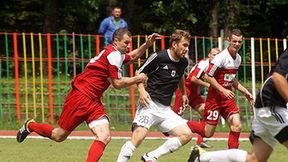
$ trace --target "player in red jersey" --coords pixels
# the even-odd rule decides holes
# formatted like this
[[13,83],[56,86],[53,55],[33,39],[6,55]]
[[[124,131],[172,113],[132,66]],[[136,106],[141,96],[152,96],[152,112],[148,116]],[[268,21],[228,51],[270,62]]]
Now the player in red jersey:
[[94,162],[100,159],[106,146],[110,141],[111,139],[109,123],[109,119],[104,109],[101,99],[103,92],[112,84],[117,89],[129,86],[138,83],[147,81],[147,76],[143,74],[132,77],[121,77],[121,71],[122,64],[131,63],[141,56],[147,48],[151,46],[155,40],[159,35],[155,33],[149,36],[147,41],[143,45],[127,54],[128,49],[131,39],[131,33],[126,29],[121,28],[115,31],[113,35],[113,43],[105,47],[98,55],[91,59],[82,73],[76,76],[72,83],[72,88],[68,94],[60,118],[59,116],[58,127],[54,129],[53,125],[38,123],[31,119],[27,120],[17,134],[17,141],[22,142],[32,131],[44,137],[47,137],[54,141],[59,142],[64,141],[73,130],[80,124],[85,121],[95,136],[95,140],[90,147],[86,161],[89,162]]
[[201,135],[205,137],[211,137],[214,133],[220,117],[221,116],[226,120],[228,125],[230,129],[230,133],[228,139],[228,148],[239,148],[239,139],[241,128],[241,124],[238,107],[237,108],[236,102],[235,95],[232,88],[239,90],[250,102],[250,104],[253,104],[253,98],[251,93],[243,86],[238,82],[236,78],[236,74],[241,63],[241,57],[238,53],[242,45],[243,38],[242,33],[239,29],[233,29],[229,35],[228,40],[229,46],[218,54],[214,58],[210,63],[208,70],[206,72],[205,78],[210,85],[208,92],[207,99],[206,97],[204,116],[205,124],[200,123],[192,121],[188,121],[188,125],[192,131]]
[[[186,94],[189,100],[189,104],[191,108],[197,111],[201,116],[202,117],[204,113],[205,104],[204,100],[199,92],[199,86],[203,86],[204,87],[209,88],[209,83],[205,82],[203,77],[205,73],[205,72],[208,68],[210,62],[214,57],[216,55],[220,52],[220,48],[212,48],[209,53],[207,58],[205,58],[201,60],[192,68],[185,81],[186,90]],[[179,115],[182,115],[185,110],[183,105],[182,107],[182,95],[181,91],[177,88],[175,95],[175,101],[173,107],[173,111]],[[203,137],[199,135],[198,134],[198,138],[196,144],[204,148],[209,148],[210,146],[206,143],[203,141]]]

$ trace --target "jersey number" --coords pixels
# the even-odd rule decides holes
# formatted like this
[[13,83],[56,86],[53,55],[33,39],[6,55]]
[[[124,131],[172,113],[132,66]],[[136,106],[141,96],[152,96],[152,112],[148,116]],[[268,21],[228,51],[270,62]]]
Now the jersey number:
[[218,119],[219,114],[218,111],[211,111],[211,110],[207,113],[209,113],[208,117],[206,118],[210,120],[214,120]]
[[147,116],[140,116],[139,122],[141,123],[148,124],[149,120],[149,117]]

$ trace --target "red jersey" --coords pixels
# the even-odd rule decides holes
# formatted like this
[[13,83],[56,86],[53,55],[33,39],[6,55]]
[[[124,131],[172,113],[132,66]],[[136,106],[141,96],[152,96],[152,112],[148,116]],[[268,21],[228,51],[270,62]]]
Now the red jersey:
[[100,53],[100,54],[91,59],[89,63],[87,65],[84,71],[80,74],[76,76],[72,83],[73,88],[75,88],[93,100],[99,100],[102,96],[103,92],[110,86],[111,82],[111,78],[116,79],[118,79],[122,77],[121,73],[122,69],[121,70],[122,65],[130,61],[131,59],[130,55],[126,54],[122,55],[113,45],[107,45]]
[[[217,55],[214,58],[211,62],[207,71],[206,70],[206,74],[215,78],[218,83],[222,86],[227,89],[232,90],[232,86],[240,65],[241,63],[241,56],[237,53],[235,58],[232,57],[227,48],[226,49],[222,51]],[[208,91],[207,99],[219,101],[220,100],[227,100],[227,99],[223,94],[212,87],[210,87]]]
[[[201,60],[196,64],[195,64],[189,73],[188,77],[186,78],[185,83],[186,88],[190,90],[190,93],[198,93],[198,88],[199,86],[191,82],[192,75],[193,76],[194,76],[198,79],[202,79],[203,75],[208,68],[209,64],[209,58],[205,58]],[[187,94],[188,96],[191,94]]]

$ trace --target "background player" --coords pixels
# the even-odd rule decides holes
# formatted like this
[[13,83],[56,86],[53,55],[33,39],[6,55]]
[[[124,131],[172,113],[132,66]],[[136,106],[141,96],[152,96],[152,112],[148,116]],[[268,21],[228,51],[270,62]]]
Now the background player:
[[[186,94],[189,100],[189,104],[191,108],[195,110],[200,114],[202,119],[204,112],[205,104],[204,100],[201,96],[200,92],[199,91],[199,86],[203,86],[204,87],[209,88],[210,84],[204,81],[203,79],[205,72],[208,68],[210,62],[214,57],[216,55],[220,52],[220,48],[212,48],[209,53],[207,58],[205,58],[201,60],[193,67],[185,80]],[[179,115],[181,115],[184,113],[184,109],[182,105],[182,95],[181,90],[177,89],[175,94],[175,101],[173,107],[173,111]],[[203,137],[199,135],[198,136],[196,144],[204,148],[209,148],[210,146],[203,141]],[[201,118],[201,123],[203,121]]]
[[[242,150],[236,149],[224,150],[220,151],[208,152],[203,152],[202,148],[195,147],[192,152],[190,158],[188,162],[200,161],[203,162],[214,162],[218,161],[233,162],[266,162],[269,158],[272,153],[274,148],[277,143],[281,143],[283,145],[288,148],[288,79],[288,50],[286,49],[283,54],[279,58],[279,60],[276,66],[272,72],[270,72],[267,78],[263,84],[256,98],[254,108],[255,111],[254,118],[252,125],[252,131],[250,136],[250,140],[253,145],[251,153]],[[201,154],[199,158],[199,156],[201,149]]]
[[207,71],[206,72],[205,78],[210,85],[208,92],[207,98],[206,98],[204,115],[205,125],[201,124],[197,122],[189,121],[187,123],[192,131],[197,133],[205,137],[211,137],[214,133],[220,117],[221,116],[226,120],[228,125],[229,125],[230,131],[228,139],[228,148],[239,148],[239,138],[241,130],[241,124],[239,112],[236,102],[235,95],[232,88],[239,90],[249,101],[252,106],[253,102],[253,98],[251,93],[243,86],[237,81],[236,76],[239,67],[241,63],[241,57],[238,53],[241,48],[243,39],[242,32],[238,29],[232,29],[228,37],[229,46],[218,54],[214,58],[211,62]]

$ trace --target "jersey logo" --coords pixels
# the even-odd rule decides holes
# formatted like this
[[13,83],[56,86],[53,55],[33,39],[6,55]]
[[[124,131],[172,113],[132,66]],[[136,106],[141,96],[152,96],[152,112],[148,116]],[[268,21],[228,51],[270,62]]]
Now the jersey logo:
[[166,65],[162,68],[168,70],[168,66]]
[[176,74],[176,70],[172,70],[171,75],[173,78]]

